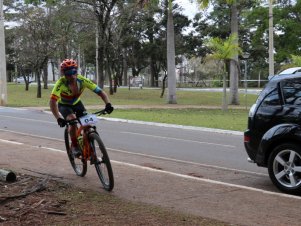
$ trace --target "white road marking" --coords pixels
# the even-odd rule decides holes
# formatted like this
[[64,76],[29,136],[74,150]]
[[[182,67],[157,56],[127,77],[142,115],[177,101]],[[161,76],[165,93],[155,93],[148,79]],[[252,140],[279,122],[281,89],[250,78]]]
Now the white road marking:
[[0,139],[0,142],[9,143],[19,145],[23,145],[23,143],[13,141]]
[[29,109],[19,108],[7,107],[1,106],[0,109],[11,109],[19,111],[24,111]]
[[45,149],[48,150],[58,152],[66,153],[66,150],[63,150],[52,148],[41,146],[32,146],[32,147]]
[[[111,162],[120,165],[128,166],[142,170],[145,170],[153,172],[158,173],[174,176],[191,180],[200,181],[205,183],[209,183],[222,186],[231,187],[248,190],[250,191],[259,192],[265,194],[271,195],[288,198],[296,199],[301,200],[301,197],[282,193],[273,192],[246,186],[228,183],[209,179],[195,177],[187,175],[172,172],[168,171],[160,170],[134,164],[111,160]],[[37,146],[25,145],[35,148],[41,148],[45,149],[49,151],[52,151],[64,153],[65,151],[58,149],[50,148],[41,146]],[[6,140],[0,139],[0,142],[2,142],[14,144],[21,144],[23,143],[16,142],[12,142],[8,140]]]
[[5,129],[0,129],[0,131],[8,132],[22,135],[27,136],[38,138],[46,139],[51,140],[59,141],[63,141],[62,139],[52,138],[53,137],[40,136],[32,134],[25,133],[19,132],[14,131]]
[[231,145],[222,144],[214,143],[204,142],[192,140],[178,138],[168,137],[154,135],[138,133],[130,132],[121,132],[121,133],[137,135],[144,136],[152,137],[157,138],[169,140],[174,140],[187,142],[194,143],[206,144],[211,145],[227,147],[235,148],[235,146]]
[[1,117],[3,117],[15,119],[30,121],[40,122],[52,124],[56,124],[56,122],[51,121],[53,122],[43,120],[31,119],[27,118],[17,117],[5,115],[0,114]]
[[252,191],[259,192],[265,194],[273,195],[283,197],[301,200],[301,197],[282,193],[273,192],[246,186],[228,183],[209,179],[195,177],[187,175],[175,173],[173,172],[155,169],[138,165],[127,163],[112,160],[110,161],[116,164],[128,166],[136,168],[150,171],[158,173],[162,173],[165,174],[179,177],[187,179],[199,181],[203,182],[208,183],[225,186],[229,187],[233,187]]
[[268,176],[268,174],[260,173],[249,171],[236,169],[218,166],[206,164],[199,163],[188,161],[181,160],[170,158],[158,156],[151,155],[139,153],[136,153],[122,150],[118,149],[108,148],[106,149],[116,152],[118,152],[133,155],[141,156],[151,158],[169,161],[174,162],[182,163],[186,164],[199,166],[204,167],[212,168],[220,170],[235,171],[235,172],[244,173],[261,176]]

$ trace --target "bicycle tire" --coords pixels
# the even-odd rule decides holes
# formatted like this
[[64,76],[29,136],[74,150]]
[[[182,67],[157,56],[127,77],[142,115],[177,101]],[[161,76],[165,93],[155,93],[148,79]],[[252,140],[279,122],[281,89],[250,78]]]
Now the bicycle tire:
[[65,143],[66,148],[67,152],[68,158],[73,169],[77,175],[83,177],[86,175],[87,171],[87,160],[80,159],[78,158],[74,158],[74,157],[71,152],[71,148],[70,143],[71,143],[69,133],[67,128],[66,128],[64,133]]
[[113,172],[110,160],[108,154],[104,145],[101,139],[97,133],[92,133],[89,135],[89,139],[91,147],[96,158],[96,162],[94,162],[94,165],[99,178],[105,190],[110,191],[112,191],[114,187],[114,179]]

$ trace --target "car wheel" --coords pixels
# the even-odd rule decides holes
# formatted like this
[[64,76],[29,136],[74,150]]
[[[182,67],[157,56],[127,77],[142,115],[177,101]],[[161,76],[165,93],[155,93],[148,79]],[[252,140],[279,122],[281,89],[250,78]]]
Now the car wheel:
[[292,143],[287,143],[278,146],[274,149],[269,157],[268,163],[268,167],[269,175],[273,183],[282,191],[286,193],[293,194],[301,194],[301,151],[300,147]]

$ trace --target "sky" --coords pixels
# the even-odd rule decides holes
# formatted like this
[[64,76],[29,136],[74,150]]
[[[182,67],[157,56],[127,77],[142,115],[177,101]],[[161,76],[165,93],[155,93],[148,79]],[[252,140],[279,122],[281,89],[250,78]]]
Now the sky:
[[[196,4],[196,0],[175,0],[176,4],[177,3],[184,9],[183,14],[187,16],[188,16],[188,18],[192,20],[195,14],[199,12],[200,12],[199,6]],[[5,25],[10,25],[7,23],[5,23]]]
[[183,14],[187,15],[190,18],[188,19],[193,19],[194,15],[200,11],[200,10],[196,3],[195,4],[195,0],[191,3],[191,1],[189,0],[176,0],[175,2],[179,4],[184,9]]

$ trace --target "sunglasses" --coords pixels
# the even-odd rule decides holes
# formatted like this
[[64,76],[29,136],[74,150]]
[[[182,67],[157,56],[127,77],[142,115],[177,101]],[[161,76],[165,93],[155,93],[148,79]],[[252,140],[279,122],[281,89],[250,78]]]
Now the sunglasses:
[[64,73],[65,76],[71,76],[77,74],[77,69],[75,68],[70,68],[72,69],[65,70]]

